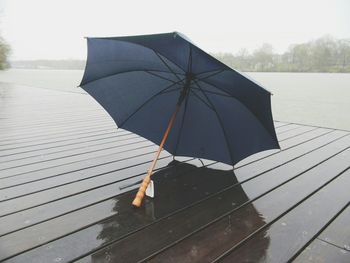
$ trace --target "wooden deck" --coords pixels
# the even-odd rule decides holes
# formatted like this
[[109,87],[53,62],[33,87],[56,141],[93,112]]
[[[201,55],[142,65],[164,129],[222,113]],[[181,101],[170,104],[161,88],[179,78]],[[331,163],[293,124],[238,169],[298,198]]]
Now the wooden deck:
[[156,186],[156,199],[147,199],[142,209],[133,209],[130,204],[137,185],[133,185],[143,177],[157,147],[144,139],[124,130],[117,130],[112,120],[88,95],[1,84],[0,89],[0,261],[11,262],[136,262],[140,261],[157,262],[350,262],[350,190],[350,132],[319,127],[308,126],[275,121],[276,129],[282,150],[259,153],[237,164],[233,173],[229,166],[210,161],[201,162],[192,158],[177,158],[175,162],[166,152],[162,153],[157,174],[154,178]]

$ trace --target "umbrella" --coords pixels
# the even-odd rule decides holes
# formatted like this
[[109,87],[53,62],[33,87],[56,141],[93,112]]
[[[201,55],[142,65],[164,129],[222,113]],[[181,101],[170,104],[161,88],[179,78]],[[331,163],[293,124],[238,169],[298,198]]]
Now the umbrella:
[[110,115],[119,127],[137,134],[157,144],[159,148],[148,172],[141,185],[133,203],[136,208],[140,206],[162,148],[174,155],[209,159],[233,165],[250,155],[265,150],[279,148],[279,146],[274,128],[271,110],[271,93],[252,80],[222,63],[202,50],[182,34],[175,32],[170,33],[134,36],[95,38],[87,38],[88,54],[84,75],[80,86],[98,102]]

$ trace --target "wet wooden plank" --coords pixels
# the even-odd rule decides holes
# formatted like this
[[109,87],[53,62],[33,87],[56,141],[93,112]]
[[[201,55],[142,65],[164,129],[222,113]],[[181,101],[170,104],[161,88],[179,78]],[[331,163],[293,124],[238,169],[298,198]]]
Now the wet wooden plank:
[[69,127],[64,129],[58,129],[56,128],[52,131],[36,131],[31,134],[28,134],[20,136],[14,136],[12,133],[12,136],[1,136],[0,141],[0,146],[18,143],[31,141],[35,141],[43,139],[62,137],[69,135],[81,135],[88,134],[100,131],[107,131],[116,129],[115,125],[110,124],[108,125],[104,125],[100,124],[96,125],[96,123],[90,123],[85,125],[74,128]]
[[119,149],[126,147],[137,148],[137,142],[145,143],[144,139],[135,137],[137,138],[131,138],[118,143],[111,148],[107,147],[103,148],[100,150],[95,152],[91,152],[87,151],[86,153],[82,152],[81,154],[68,156],[45,162],[41,162],[30,164],[25,166],[21,166],[9,169],[1,170],[1,178],[15,177],[26,174],[33,174],[40,171],[44,170],[48,170],[52,171],[55,168],[63,166],[66,166],[70,164],[80,163],[84,161],[89,160],[96,158],[107,156],[114,154],[120,153]]
[[[92,125],[96,122],[100,123],[103,127],[111,124],[111,120],[106,119],[108,120],[102,121],[100,116],[96,115],[94,118],[90,118],[90,120],[84,120],[80,119],[70,120],[70,121],[65,118],[60,123],[56,120],[51,125],[49,119],[46,124],[38,125],[31,127],[27,127],[23,125],[18,126],[16,125],[7,125],[2,122],[2,129],[0,129],[0,135],[5,137],[6,136],[16,136],[16,137],[32,135],[38,132],[50,132],[56,129],[60,130],[61,128],[65,129],[70,126],[84,125],[88,125],[90,121]],[[53,115],[50,120],[55,119]]]
[[[124,209],[135,215],[135,211],[130,204],[132,200],[131,196],[129,195],[126,202],[122,202],[122,207],[120,207],[119,197],[111,198],[107,200],[67,214],[28,228],[0,237],[0,243],[5,244],[4,249],[5,253],[0,255],[0,260],[34,247],[47,243],[49,241],[76,231],[83,227],[89,226],[92,222],[97,223],[101,220],[107,218],[112,215],[122,213],[123,219],[125,216]],[[233,180],[231,176],[223,178],[226,182],[226,184]],[[216,188],[222,184],[217,183],[215,184],[210,184],[210,187],[216,186]],[[136,218],[136,220],[146,220],[149,216],[141,218]],[[132,223],[132,220],[127,220],[127,224]],[[42,236],[38,236],[38,233],[42,233]],[[198,181],[196,177],[195,183]],[[119,194],[123,192],[119,190]],[[214,176],[212,173],[210,176]]]
[[[295,208],[285,215],[281,217],[266,228],[262,229],[251,238],[226,255],[222,255],[217,259],[221,262],[257,261],[263,257],[268,261],[273,262],[286,262],[295,256],[299,250],[303,250],[303,247],[330,221],[334,220],[341,211],[349,205],[350,195],[347,186],[350,182],[350,169],[343,173],[343,174]],[[254,253],[251,253],[251,247],[254,247]]]
[[[120,262],[129,257],[136,261],[145,258],[154,253],[159,253],[159,250],[169,248],[155,258],[155,263],[170,259],[174,262],[209,262],[230,246],[234,242],[238,242],[250,231],[261,226],[264,222],[259,220],[258,214],[251,207],[268,206],[272,211],[264,215],[266,221],[268,217],[277,216],[300,199],[304,197],[328,180],[332,179],[348,165],[348,158],[339,155],[294,180],[280,187],[263,197],[250,204],[250,200],[258,197],[282,183],[289,180],[285,177],[281,178],[282,174],[289,174],[289,179],[298,174],[301,163],[292,162],[294,169],[289,168],[271,173],[265,177],[261,176],[258,181],[251,181],[231,189],[200,205],[177,214],[124,239],[88,257],[94,259],[107,253]],[[127,248],[127,244],[135,244],[140,249],[132,252]],[[233,226],[229,236],[225,231],[232,218]],[[333,149],[337,153],[345,142],[339,142],[338,148]],[[315,179],[320,177],[322,171],[322,179],[317,179],[318,183],[311,184]],[[193,247],[196,248],[195,257],[191,256]],[[304,166],[308,167],[309,160],[304,160]],[[337,170],[333,170],[335,164],[340,164]],[[243,208],[234,211],[244,204],[248,204]],[[323,154],[328,154],[330,149],[326,149]],[[249,230],[244,224],[250,225]],[[216,242],[211,242],[213,237]],[[244,229],[245,233],[239,232]],[[199,233],[193,234],[194,230]],[[215,223],[211,222],[221,219]],[[315,163],[321,162],[318,159]],[[318,154],[313,157],[318,158]],[[300,189],[300,185],[305,186]],[[296,170],[296,174],[292,173]]]
[[[117,182],[98,187],[91,190],[80,193],[42,205],[16,213],[1,217],[0,220],[1,224],[0,231],[0,236],[42,222],[85,207],[95,203],[115,197],[121,193],[130,190],[126,188],[119,189],[119,186],[128,185],[128,182],[121,182],[117,181]],[[198,160],[188,159],[187,158],[182,161],[187,163],[201,165],[201,164]],[[181,169],[182,176],[189,176],[191,169]]]
[[[87,114],[84,112],[79,113],[70,113],[62,114],[59,116],[52,114],[47,118],[43,118],[41,123],[33,121],[33,116],[29,117],[27,124],[26,122],[18,118],[15,119],[13,123],[9,123],[3,122],[4,126],[0,130],[1,134],[7,134],[5,127],[8,129],[17,131],[12,134],[25,134],[29,132],[42,131],[49,130],[53,130],[50,128],[55,127],[60,128],[60,127],[73,125],[84,125],[89,123],[89,121],[94,122],[104,122],[105,124],[109,123],[110,117],[106,113],[100,112],[96,112],[92,114]],[[42,112],[38,111],[33,113],[33,115],[41,116]],[[48,109],[44,109],[42,110],[49,111]],[[57,105],[58,107],[63,105]],[[74,108],[70,109],[74,111]]]
[[[2,183],[0,196],[0,200],[6,200],[4,196],[8,199],[30,193],[35,192],[34,189],[43,190],[73,182],[87,179],[98,174],[97,171],[101,173],[110,171],[123,170],[125,168],[144,162],[150,158],[155,150],[155,146],[148,146],[141,148],[136,148],[137,144],[134,148],[130,148],[116,154],[104,156],[98,161],[103,162],[97,165],[91,165],[79,170],[75,173],[71,172],[59,174],[47,177],[43,177],[33,180],[33,177],[28,176],[25,174],[19,178],[19,176],[5,178],[1,181]],[[113,161],[104,163],[102,159],[111,159],[114,157]]]
[[85,140],[71,144],[64,144],[57,147],[47,147],[43,149],[21,153],[0,157],[0,164],[5,163],[16,163],[16,161],[42,156],[52,155],[52,154],[64,152],[91,146],[107,144],[116,140],[118,140],[120,135],[113,134],[109,135],[99,136],[92,139]]
[[[83,210],[79,210],[79,216],[76,216],[76,213],[71,213],[66,215],[67,219],[64,226],[58,225],[59,219],[54,219],[45,223],[17,232],[1,237],[0,236],[1,247],[0,260],[3,260],[16,254],[22,252],[49,241],[57,236],[63,235],[66,233],[63,228],[67,231],[75,231],[80,228],[83,221],[87,225],[105,219],[106,215],[112,216],[118,212],[113,209],[116,203],[116,200],[110,200],[108,201],[91,206]],[[51,231],[46,232],[47,228]]]
[[1,162],[10,161],[30,157],[47,153],[59,151],[71,148],[72,147],[79,147],[85,143],[98,142],[99,140],[103,140],[115,138],[116,139],[120,136],[127,136],[127,134],[119,134],[113,131],[114,132],[110,132],[99,134],[95,134],[88,136],[83,136],[83,138],[78,138],[73,141],[66,141],[52,144],[54,145],[47,144],[36,146],[26,149],[18,149],[11,153],[1,155],[0,158]]
[[30,152],[35,152],[33,151],[39,150],[59,147],[68,145],[72,144],[76,144],[82,141],[91,140],[98,138],[97,136],[103,135],[114,136],[112,135],[124,136],[124,134],[119,134],[115,131],[110,131],[112,132],[101,132],[101,134],[98,133],[81,136],[77,138],[73,139],[60,139],[48,142],[49,143],[41,143],[37,144],[35,143],[31,145],[27,145],[23,147],[15,147],[10,149],[4,150],[1,151],[1,155],[0,157]]
[[[66,174],[72,178],[69,182],[63,183],[58,180],[58,182],[54,181],[53,185],[49,188],[41,189],[29,194],[24,195],[4,201],[0,202],[0,215],[11,213],[50,202],[78,193],[104,185],[110,184],[119,181],[123,181],[130,177],[138,177],[138,179],[144,174],[151,162],[154,154],[148,154],[150,155],[133,158],[135,160],[126,160],[123,165],[115,166],[119,163],[113,163],[97,169],[92,168],[91,170],[97,171],[93,173],[90,172],[89,176],[85,176],[83,171]],[[165,162],[169,161],[168,155],[164,153],[159,161],[159,165],[165,165]],[[74,178],[74,176],[79,176],[84,178],[78,179]]]
[[278,140],[281,141],[285,140],[289,138],[295,137],[297,135],[303,134],[313,130],[318,129],[314,127],[302,126],[303,127],[299,127],[296,129],[291,130],[283,132],[283,133],[278,134]]
[[[349,207],[337,217],[332,224],[327,227],[318,237],[318,239],[319,239],[332,244],[346,250],[350,252],[350,230],[349,226],[350,218],[350,207]],[[349,256],[349,260],[350,262],[350,258]]]
[[43,167],[53,167],[58,165],[75,161],[84,160],[89,158],[93,152],[97,156],[104,155],[109,152],[126,145],[131,145],[145,142],[146,140],[137,136],[129,135],[113,139],[103,143],[95,144],[66,151],[60,151],[53,153],[49,155],[42,155],[30,158],[27,158],[13,162],[0,163],[0,171],[8,170],[9,174],[7,172],[3,172],[3,177],[35,171]]
[[102,134],[110,133],[115,132],[113,133],[120,135],[125,134],[129,134],[131,133],[122,130],[120,131],[114,130],[106,131],[102,130],[101,132],[91,134],[87,134],[81,135],[82,134],[74,135],[70,135],[56,138],[46,139],[42,139],[34,141],[24,142],[16,144],[4,145],[0,147],[1,152],[2,151],[1,155],[10,154],[6,152],[8,151],[17,149],[21,149],[21,151],[26,150],[29,148],[40,145],[50,145],[56,143],[62,142],[73,141],[76,139],[84,138],[88,138],[99,133]]
[[332,262],[337,263],[350,263],[350,251],[334,246],[325,242],[321,240],[315,239],[295,260],[294,258],[293,263],[303,263],[307,262],[314,263],[328,263]]
[[282,126],[289,125],[289,123],[288,122],[274,121],[274,124],[275,128],[281,127]]
[[[57,178],[54,180],[61,180],[61,184],[62,183],[68,182],[64,179],[70,178],[69,173],[76,171],[85,171],[90,168],[98,166],[102,166],[106,164],[113,163],[117,164],[117,162],[145,155],[154,152],[156,147],[148,141],[146,142],[142,142],[124,145],[125,146],[121,145],[118,147],[118,151],[114,151],[110,153],[103,154],[99,156],[83,159],[83,160],[68,162],[63,165],[55,166],[51,168],[46,168],[42,170],[17,175],[4,178],[0,180],[1,184],[0,189],[3,189],[11,187],[15,187],[20,185],[29,184],[33,185],[34,182],[43,181],[45,186],[45,182],[49,182],[49,178]],[[88,175],[88,173],[84,173],[79,176],[75,176],[75,179],[81,179]],[[63,172],[70,167],[83,167],[80,169],[72,169],[71,171]],[[52,170],[56,170],[62,168],[60,173],[52,174]],[[82,163],[87,163],[90,165],[82,166]],[[122,164],[119,164],[118,167],[121,167]],[[116,165],[113,169],[117,169]],[[17,191],[15,188],[13,191]],[[44,170],[44,177],[43,175]]]
[[320,128],[316,128],[318,129],[308,131],[304,133],[298,134],[294,136],[281,141],[279,141],[280,146],[282,150],[283,150],[292,146],[295,146],[314,139],[322,136],[333,131],[333,129]]
[[288,125],[284,125],[278,128],[280,133],[281,133],[295,129],[302,127],[301,125],[293,124],[286,124]]
[[41,167],[44,165],[49,167],[53,164],[55,165],[60,164],[60,160],[70,162],[82,158],[83,161],[86,158],[92,153],[96,154],[96,156],[103,155],[109,150],[118,148],[124,145],[136,144],[140,142],[145,142],[146,140],[135,135],[130,134],[130,135],[112,139],[105,142],[95,143],[91,145],[85,145],[85,147],[76,148],[69,150],[61,151],[48,155],[48,154],[35,157],[18,160],[16,162],[12,162],[0,163],[0,171],[8,170],[15,171],[16,174],[16,169],[23,171],[22,167],[26,166],[24,171],[26,172],[30,171],[36,167]]
[[[227,194],[221,193],[221,196],[216,196],[212,198],[211,206],[206,203],[201,206],[196,205],[197,209],[192,209],[188,208],[177,215],[172,215],[171,217],[163,219],[163,227],[157,226],[145,228],[147,232],[149,239],[153,241],[142,245],[148,247],[152,244],[159,245],[156,241],[159,237],[152,236],[152,230],[160,229],[166,235],[159,239],[163,241],[165,240],[172,241],[171,236],[176,237],[177,233],[183,234],[184,229],[188,229],[188,227],[192,227],[198,228],[198,225],[205,217],[209,222],[212,218],[206,218],[209,216],[216,217],[221,215],[226,212],[231,210],[240,205],[249,201],[249,200],[246,194],[240,195],[242,187],[247,190],[250,184],[253,190],[249,192],[250,196],[254,194],[258,196],[268,190],[289,179],[288,178],[279,176],[281,174],[285,174],[289,170],[289,178],[298,175],[298,169],[295,174],[293,171],[301,166],[300,163],[295,163],[292,167],[295,169],[287,168],[284,170],[276,171],[273,175],[272,173],[264,179],[263,177],[257,182],[251,181],[242,186],[238,185],[225,193]],[[99,239],[100,229],[93,225],[92,227],[84,231],[75,234],[76,239],[71,236],[64,238],[65,239],[48,245],[54,248],[47,251],[44,247],[40,249],[36,250],[36,254],[40,250],[40,254],[49,254],[48,257],[55,257],[63,253],[60,249],[62,243],[73,242],[83,236],[87,237],[88,241],[84,243],[84,246],[75,245],[75,250],[68,254],[78,255],[91,246],[100,246],[101,244]],[[152,209],[157,219],[161,216],[163,218],[168,214],[156,211],[158,207],[164,211],[164,208],[171,209],[171,200],[177,200],[167,190],[167,194],[162,196],[159,193],[159,199],[153,201]],[[114,229],[108,233],[114,233],[110,240],[118,239],[118,233],[124,231],[133,227],[140,227],[135,223],[127,224],[128,228],[125,227]],[[321,161],[317,159],[319,155],[327,156],[330,154],[330,149],[325,149],[322,154],[316,153],[313,157],[316,164]],[[104,224],[112,226],[116,224],[124,226],[125,223],[120,219],[111,219],[111,222],[107,222]],[[344,147],[344,141],[340,141],[333,151],[338,152],[339,148]],[[127,222],[131,221],[133,217],[131,212],[129,215],[125,214],[125,218],[127,218]],[[266,186],[259,191],[255,191],[255,187],[264,185]],[[309,168],[308,162],[312,160],[304,160],[304,167]],[[164,229],[167,225],[172,232],[170,233]],[[189,224],[185,219],[191,220],[195,223]],[[279,179],[279,181],[268,179],[269,177]],[[159,246],[155,246],[155,249],[159,249]],[[233,200],[234,198],[235,205],[232,204]],[[68,255],[64,258],[68,260]],[[163,184],[160,189],[164,188]],[[211,210],[211,214],[207,212]],[[316,171],[314,176],[317,176]],[[173,224],[168,223],[173,221]]]

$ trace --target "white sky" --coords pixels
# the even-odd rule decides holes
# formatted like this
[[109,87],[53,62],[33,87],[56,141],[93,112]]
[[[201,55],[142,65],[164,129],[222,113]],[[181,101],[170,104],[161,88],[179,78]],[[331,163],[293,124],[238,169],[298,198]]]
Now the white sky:
[[12,47],[11,59],[53,59],[86,58],[86,45],[84,36],[114,36],[179,31],[183,33],[203,49],[210,52],[235,52],[244,47],[251,51],[264,43],[271,43],[277,52],[284,52],[290,44],[304,42],[328,34],[338,38],[350,38],[350,0],[296,0],[290,1],[278,0],[242,0],[238,1],[206,0],[175,0],[171,1],[161,0],[65,0],[0,0],[0,32]]

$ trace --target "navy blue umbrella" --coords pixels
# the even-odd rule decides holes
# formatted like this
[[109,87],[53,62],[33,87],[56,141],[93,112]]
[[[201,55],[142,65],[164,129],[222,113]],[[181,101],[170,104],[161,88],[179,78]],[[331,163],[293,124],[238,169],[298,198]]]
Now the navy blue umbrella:
[[119,127],[135,133],[159,145],[159,149],[148,173],[142,184],[136,198],[133,203],[136,207],[140,205],[160,152],[163,148],[173,155],[203,158],[217,161],[233,165],[248,156],[263,150],[279,148],[272,117],[270,92],[253,81],[227,66],[203,51],[178,32],[171,33],[122,37],[88,38],[88,57],[84,75],[80,86],[96,100],[111,116]]

